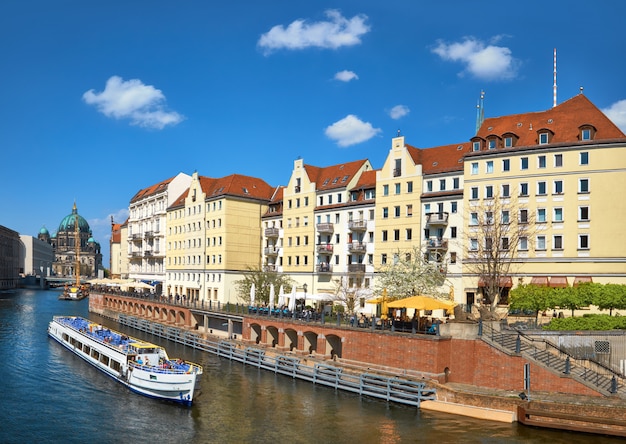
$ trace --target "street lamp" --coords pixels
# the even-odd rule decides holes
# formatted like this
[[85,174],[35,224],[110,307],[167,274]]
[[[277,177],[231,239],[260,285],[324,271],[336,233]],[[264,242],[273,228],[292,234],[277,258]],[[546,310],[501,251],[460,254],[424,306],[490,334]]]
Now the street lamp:
[[306,305],[306,295],[308,286],[305,282],[303,285],[304,295],[303,311],[305,309]]

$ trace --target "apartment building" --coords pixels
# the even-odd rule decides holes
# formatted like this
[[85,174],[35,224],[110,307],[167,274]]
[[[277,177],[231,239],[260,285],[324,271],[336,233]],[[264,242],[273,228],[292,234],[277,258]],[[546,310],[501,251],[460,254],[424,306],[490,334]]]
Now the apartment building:
[[[512,268],[501,284],[506,301],[506,290],[521,283],[532,283],[557,287],[576,284],[583,281],[626,283],[626,235],[623,222],[626,215],[626,201],[618,194],[626,188],[626,137],[585,95],[580,94],[546,111],[486,119],[471,142],[472,146],[464,161],[464,206],[469,210],[464,229],[467,241],[467,254],[499,248],[511,257]],[[483,293],[484,283],[471,267],[464,269],[465,293],[468,301]],[[482,236],[481,226],[494,223],[509,224],[512,237],[521,232],[522,236],[513,243],[506,233],[498,239]]]
[[178,175],[141,190],[134,195],[129,204],[129,213],[127,236],[128,278],[139,281],[145,281],[155,286],[157,293],[162,292],[166,269],[165,265],[166,225],[167,208],[188,188],[191,181],[191,176],[180,172]]
[[164,292],[167,296],[184,296],[187,300],[207,301],[240,302],[235,289],[235,282],[243,278],[245,271],[260,268],[262,263],[262,236],[261,217],[267,210],[269,202],[276,190],[261,179],[235,174],[217,179],[199,176],[197,172],[192,175],[190,186],[167,210],[167,238],[166,261],[167,274]]

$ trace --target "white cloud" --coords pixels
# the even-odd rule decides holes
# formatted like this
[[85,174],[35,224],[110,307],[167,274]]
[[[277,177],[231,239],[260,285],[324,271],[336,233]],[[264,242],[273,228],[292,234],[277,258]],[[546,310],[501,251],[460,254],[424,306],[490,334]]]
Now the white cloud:
[[[510,49],[506,47],[496,46],[492,44],[488,45],[472,37],[467,37],[461,42],[447,44],[439,40],[437,45],[432,51],[444,60],[465,63],[465,71],[478,78],[484,80],[505,80],[515,78],[519,61],[513,57]],[[493,42],[498,41],[500,37],[494,37]]]
[[626,133],[626,100],[621,100],[602,110],[604,114],[624,132]]
[[356,45],[361,43],[360,37],[369,31],[370,27],[366,24],[367,16],[360,14],[348,19],[342,16],[338,10],[331,9],[324,12],[329,20],[309,23],[303,19],[295,20],[286,27],[279,25],[274,26],[266,33],[261,35],[258,44],[267,54],[279,49],[289,49],[293,50],[314,47],[336,49],[340,47]]
[[88,105],[93,105],[106,116],[118,119],[131,119],[131,124],[145,127],[161,129],[168,125],[176,125],[185,118],[178,113],[164,110],[165,97],[161,91],[150,85],[144,85],[138,78],[125,81],[120,76],[112,76],[107,81],[104,91],[96,92],[92,89],[83,94],[83,99]]
[[408,114],[409,114],[410,110],[407,106],[403,105],[396,105],[389,111],[389,115],[392,119],[396,120],[401,118]]
[[352,71],[346,70],[342,70],[344,71],[337,72],[334,77],[335,80],[338,80],[344,82],[348,82],[352,80],[358,80],[358,75]]
[[381,132],[381,129],[375,128],[368,122],[364,122],[354,115],[347,115],[346,117],[332,124],[325,129],[325,135],[336,142],[341,147],[345,147],[363,142],[369,140],[377,134]]

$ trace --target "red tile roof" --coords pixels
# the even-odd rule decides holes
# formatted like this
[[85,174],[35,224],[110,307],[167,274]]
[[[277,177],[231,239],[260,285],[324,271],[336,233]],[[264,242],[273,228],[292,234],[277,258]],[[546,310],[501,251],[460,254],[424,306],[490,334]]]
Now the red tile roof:
[[580,94],[546,111],[510,115],[485,119],[476,136],[485,140],[491,136],[501,137],[505,134],[513,134],[519,138],[514,147],[525,147],[538,145],[538,131],[543,129],[552,132],[551,144],[580,142],[580,128],[585,125],[592,125],[595,129],[594,140],[607,140],[624,138],[626,135],[583,94]]
[[168,179],[141,190],[136,193],[131,200],[130,203],[132,203],[163,191],[166,189],[169,184],[175,177],[173,177]]
[[368,160],[358,160],[352,162],[344,163],[326,167],[317,167],[310,165],[304,165],[305,170],[311,182],[315,182],[316,186],[316,191],[322,191],[346,187],[349,182]]

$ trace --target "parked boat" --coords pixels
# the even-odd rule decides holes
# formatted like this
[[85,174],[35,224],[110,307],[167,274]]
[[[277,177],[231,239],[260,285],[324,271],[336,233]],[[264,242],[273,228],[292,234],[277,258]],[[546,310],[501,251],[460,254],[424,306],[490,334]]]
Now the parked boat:
[[192,405],[194,393],[198,388],[203,369],[197,364],[169,358],[164,348],[154,344],[130,337],[80,317],[68,316],[54,316],[48,327],[48,335],[66,348],[133,391],[148,397],[176,402],[186,405]]
[[86,285],[82,285],[76,286],[77,285],[70,286],[66,284],[63,292],[59,297],[60,300],[80,300],[85,298],[90,294]]

